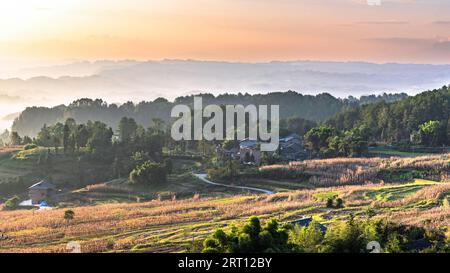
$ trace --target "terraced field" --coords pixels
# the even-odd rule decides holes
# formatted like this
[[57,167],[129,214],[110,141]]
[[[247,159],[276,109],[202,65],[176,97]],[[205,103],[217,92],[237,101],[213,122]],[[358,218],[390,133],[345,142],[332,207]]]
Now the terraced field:
[[[306,174],[295,178],[252,178],[237,182],[247,186],[268,189],[276,193],[270,195],[250,193],[246,191],[207,184],[194,177],[191,172],[200,167],[200,163],[193,160],[173,160],[173,171],[165,185],[135,186],[128,184],[126,178],[74,188],[67,187],[57,198],[58,209],[40,211],[32,210],[0,211],[0,233],[7,237],[0,241],[0,252],[66,252],[67,242],[79,241],[83,252],[188,252],[214,229],[220,227],[227,228],[252,215],[258,215],[263,221],[272,218],[285,222],[304,216],[311,216],[326,226],[345,219],[351,214],[361,217],[372,216],[404,224],[412,224],[429,228],[438,228],[450,233],[450,205],[449,154],[410,158],[374,158],[314,160],[299,162],[292,165],[279,165],[267,166],[273,173],[291,171],[294,167],[295,173]],[[0,173],[4,169],[4,175],[23,176],[36,174],[32,168],[40,150],[13,152],[15,157],[8,156],[0,157]],[[62,157],[55,166],[56,177],[66,174],[66,180],[77,175],[65,171],[71,164]],[[330,199],[343,199],[343,207],[328,208],[326,202]],[[67,209],[73,210],[75,214],[74,220],[64,220],[64,214]],[[409,179],[412,175],[434,180]],[[396,182],[398,177],[404,183]],[[391,176],[395,180],[385,180]]]
[[438,182],[424,180],[420,179],[416,179],[413,183],[409,183],[397,186],[392,186],[377,190],[369,191],[364,194],[367,199],[374,199],[378,201],[392,201],[401,199],[407,197],[428,186],[438,184]]
[[[0,211],[0,229],[8,238],[0,242],[0,251],[31,252],[65,252],[67,242],[76,241],[81,243],[82,251],[106,252],[110,251],[143,252],[181,252],[188,251],[193,242],[198,242],[215,228],[228,226],[251,215],[258,215],[263,219],[276,218],[282,221],[288,221],[308,214],[325,224],[344,219],[351,213],[366,218],[368,208],[372,208],[377,217],[403,223],[443,229],[449,231],[450,223],[450,208],[445,200],[450,194],[450,183],[418,180],[409,183],[381,185],[360,185],[282,192],[271,195],[240,195],[210,198],[194,198],[179,200],[154,201],[135,203],[124,203],[77,207],[73,208],[75,218],[67,222],[63,217],[65,209],[56,209],[48,211]],[[344,199],[344,207],[339,209],[327,208],[323,199],[334,196]]]
[[267,189],[276,192],[283,192],[302,189],[311,189],[315,186],[307,182],[309,181],[299,180],[268,179],[264,179],[258,178],[260,179],[245,179],[239,183],[235,183],[235,185],[242,186],[246,186]]

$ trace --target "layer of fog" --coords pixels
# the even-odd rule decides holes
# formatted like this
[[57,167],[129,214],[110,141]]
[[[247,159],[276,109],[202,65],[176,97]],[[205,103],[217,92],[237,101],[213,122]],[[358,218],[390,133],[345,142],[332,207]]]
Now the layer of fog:
[[[450,82],[450,65],[388,64],[376,64],[360,62],[328,62],[306,61],[258,63],[240,63],[182,60],[164,60],[162,61],[106,61],[62,63],[20,67],[0,62],[0,116],[22,111],[26,106],[51,106],[68,103],[81,97],[100,98],[108,102],[118,102],[152,100],[158,97],[164,97],[171,100],[179,96],[205,92],[216,94],[225,93],[263,93],[292,90],[306,94],[316,94],[326,92],[338,97],[346,97],[350,95],[357,97],[361,95],[404,92],[410,94],[439,87]],[[7,119],[0,120],[0,128],[7,127],[14,115],[10,115]]]

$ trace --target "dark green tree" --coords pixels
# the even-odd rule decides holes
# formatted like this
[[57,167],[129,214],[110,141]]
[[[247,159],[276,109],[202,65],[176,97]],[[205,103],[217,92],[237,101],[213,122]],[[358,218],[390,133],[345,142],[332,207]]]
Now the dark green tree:
[[319,154],[325,152],[328,148],[328,139],[334,135],[334,131],[331,127],[327,126],[320,126],[312,129],[307,132],[304,137],[304,143],[307,148],[312,151],[316,154]]
[[89,136],[89,132],[85,124],[79,124],[77,129],[76,136],[76,145],[77,149],[79,149],[86,146],[88,142]]
[[119,137],[122,142],[130,142],[130,141],[135,139],[137,131],[137,127],[138,127],[134,119],[132,118],[123,117],[120,121],[118,127]]
[[146,161],[142,164],[137,166],[131,171],[130,176],[130,181],[135,184],[152,185],[164,184],[167,179],[167,173],[166,169],[164,165],[156,162]]
[[288,252],[292,249],[288,241],[288,232],[286,228],[280,227],[278,222],[274,219],[270,220],[262,227],[260,221],[256,216],[251,216],[246,224],[239,228],[233,227],[228,233],[221,229],[215,230],[212,235],[206,238],[203,243],[203,248],[202,252],[207,253],[263,253]]
[[73,210],[66,210],[64,213],[64,219],[69,222],[69,221],[74,219],[75,214]]
[[442,127],[440,122],[438,121],[433,121],[431,120],[419,125],[419,130],[418,130],[422,144],[429,146],[435,146],[439,144],[440,144],[441,131]]
[[11,145],[20,145],[22,141],[22,140],[18,133],[14,131],[13,131],[10,136],[10,141]]
[[101,156],[104,160],[106,155],[111,153],[112,142],[112,138],[113,134],[112,129],[107,127],[107,125],[99,121],[95,121],[95,122],[88,124],[91,134],[88,140],[87,146],[94,155]]

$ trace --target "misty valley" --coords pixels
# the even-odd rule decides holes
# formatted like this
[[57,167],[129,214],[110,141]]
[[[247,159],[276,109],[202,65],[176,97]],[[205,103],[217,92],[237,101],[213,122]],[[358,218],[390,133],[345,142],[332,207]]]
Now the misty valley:
[[[450,134],[450,88],[445,86],[413,96],[383,95],[351,100],[338,99],[328,94],[305,96],[297,92],[273,93],[262,95],[201,95],[203,106],[228,104],[236,102],[243,105],[278,104],[280,111],[278,148],[272,151],[263,151],[261,139],[174,139],[170,132],[178,117],[169,115],[175,105],[195,106],[196,96],[180,97],[171,102],[162,98],[140,103],[108,104],[102,100],[80,99],[67,106],[26,108],[15,120],[11,131],[1,134],[0,195],[2,202],[0,229],[4,236],[0,243],[0,252],[65,252],[67,242],[76,241],[82,252],[202,252],[206,253],[289,252],[370,252],[366,245],[374,240],[379,243],[383,252],[414,252],[447,251],[450,174],[449,138]],[[241,134],[249,138],[250,126],[243,126]],[[188,121],[192,131],[195,122],[189,110]],[[196,121],[205,126],[210,120],[201,117]],[[227,124],[225,116],[218,124]]]
[[382,272],[397,264],[406,272],[423,264],[428,272],[447,268],[450,244],[450,1],[438,0],[151,0],[17,0],[0,2],[0,252],[1,270],[39,271],[66,268],[78,271],[105,271],[108,266],[123,272],[163,270],[173,272],[271,272],[302,271],[307,266],[321,271],[364,270],[378,266]]

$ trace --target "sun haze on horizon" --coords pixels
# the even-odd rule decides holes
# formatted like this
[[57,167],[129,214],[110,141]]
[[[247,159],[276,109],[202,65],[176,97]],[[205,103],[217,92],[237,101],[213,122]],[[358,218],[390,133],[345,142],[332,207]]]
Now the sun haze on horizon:
[[302,59],[321,60],[423,63],[450,63],[450,2],[441,0],[378,0],[380,5],[370,5],[364,0],[279,0],[275,1],[263,0],[258,1],[248,0],[155,0],[151,1],[137,0],[122,1],[115,0],[16,0],[1,2],[0,7],[0,60],[17,59],[25,60],[102,59],[159,59],[170,58],[212,60],[245,61],[296,60]]

